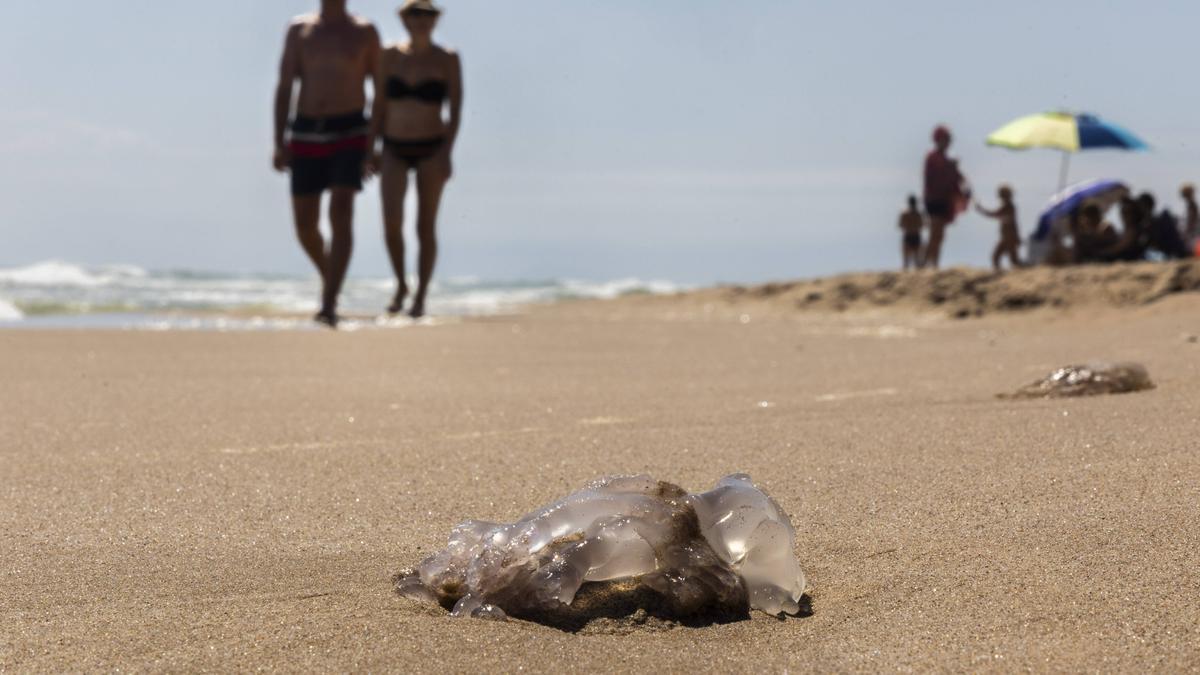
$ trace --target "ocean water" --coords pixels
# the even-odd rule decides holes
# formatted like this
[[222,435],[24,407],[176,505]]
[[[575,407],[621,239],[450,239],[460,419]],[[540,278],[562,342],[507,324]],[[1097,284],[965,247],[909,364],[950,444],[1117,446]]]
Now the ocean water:
[[[187,270],[155,271],[123,265],[89,267],[60,261],[49,261],[25,266],[0,269],[0,328],[33,328],[88,327],[146,329],[287,329],[311,327],[310,317],[317,309],[320,282],[315,278],[252,274],[229,274]],[[494,281],[469,278],[451,278],[437,281],[430,291],[427,308],[433,317],[483,316],[517,312],[528,305],[574,299],[609,299],[631,294],[672,293],[682,289],[672,282],[623,279],[600,282],[569,280]],[[343,289],[340,310],[350,318],[350,327],[408,325],[403,319],[393,320],[380,316],[395,292],[393,278],[350,278]]]

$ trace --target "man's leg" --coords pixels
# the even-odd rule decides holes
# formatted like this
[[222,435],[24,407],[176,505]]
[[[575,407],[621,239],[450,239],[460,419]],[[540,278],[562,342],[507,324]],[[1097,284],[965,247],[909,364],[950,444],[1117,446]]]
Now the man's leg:
[[331,235],[324,289],[322,310],[320,314],[321,318],[336,320],[337,301],[348,269],[353,247],[353,228],[354,202],[357,192],[356,188],[342,187],[333,187],[330,192],[329,215]]
[[319,228],[321,197],[320,193],[312,195],[301,195],[293,197],[293,213],[296,233],[304,251],[323,279],[325,275],[326,259],[325,243]]

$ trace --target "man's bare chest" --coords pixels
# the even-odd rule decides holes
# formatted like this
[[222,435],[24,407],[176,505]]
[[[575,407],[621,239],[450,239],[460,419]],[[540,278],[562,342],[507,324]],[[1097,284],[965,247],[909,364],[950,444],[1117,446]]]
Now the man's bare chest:
[[365,67],[366,43],[360,32],[351,30],[318,29],[311,29],[301,36],[300,45],[300,58],[302,70],[310,72],[317,71],[328,71],[332,69],[358,70]]

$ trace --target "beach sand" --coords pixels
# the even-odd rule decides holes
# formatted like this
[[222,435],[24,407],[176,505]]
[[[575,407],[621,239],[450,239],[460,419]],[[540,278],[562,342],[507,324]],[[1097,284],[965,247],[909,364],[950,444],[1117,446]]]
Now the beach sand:
[[[1178,294],[1155,302],[988,314],[960,321],[925,307],[882,304],[852,312],[796,311],[795,303],[726,290],[675,297],[573,303],[506,317],[396,330],[325,333],[0,332],[0,670],[249,670],[525,671],[1106,670],[1200,669],[1200,294]],[[727,473],[748,472],[789,511],[797,529],[797,553],[809,578],[811,616],[686,626],[657,621],[598,621],[576,634],[532,623],[461,620],[393,595],[388,577],[443,545],[452,526],[467,518],[510,520],[603,474],[640,472],[702,490]],[[1159,386],[1141,394],[1052,401],[1003,401],[996,398],[1067,364],[1095,359],[1141,361]]]

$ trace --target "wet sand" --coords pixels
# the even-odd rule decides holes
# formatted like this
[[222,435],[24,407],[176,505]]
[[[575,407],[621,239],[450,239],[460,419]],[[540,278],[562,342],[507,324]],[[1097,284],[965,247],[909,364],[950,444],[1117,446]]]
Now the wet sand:
[[[422,672],[501,670],[673,671],[1197,669],[1200,655],[1200,294],[1180,294],[1149,305],[998,314],[962,321],[895,307],[841,314],[793,311],[790,303],[701,295],[565,305],[522,316],[410,329],[349,333],[138,333],[86,331],[0,333],[0,670],[374,670]],[[530,623],[459,620],[392,595],[388,577],[443,544],[451,526],[468,517],[509,520],[600,475],[635,471],[702,489],[727,473],[748,472],[790,512],[798,531],[797,553],[809,578],[812,616],[684,627],[656,621],[598,621],[578,634]],[[1141,361],[1159,386],[1151,392],[1077,400],[1003,401],[996,399],[1062,365],[1093,359]]]

